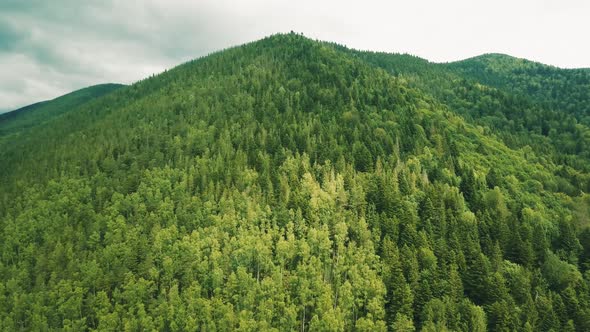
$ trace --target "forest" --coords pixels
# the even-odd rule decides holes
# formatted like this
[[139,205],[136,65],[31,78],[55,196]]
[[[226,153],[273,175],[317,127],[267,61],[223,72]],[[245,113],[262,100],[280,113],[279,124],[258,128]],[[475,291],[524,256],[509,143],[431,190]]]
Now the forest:
[[504,55],[490,54],[453,63],[437,64],[409,55],[360,51],[290,33],[276,35],[204,56],[133,84],[97,86],[0,117],[0,331],[566,331],[590,331],[590,69],[562,69]]

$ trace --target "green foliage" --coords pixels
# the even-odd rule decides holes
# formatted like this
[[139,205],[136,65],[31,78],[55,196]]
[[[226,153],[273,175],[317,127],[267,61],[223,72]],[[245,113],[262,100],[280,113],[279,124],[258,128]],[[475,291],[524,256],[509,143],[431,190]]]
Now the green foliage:
[[42,123],[49,121],[58,116],[75,109],[79,106],[123,87],[125,85],[117,84],[100,84],[75,91],[50,101],[39,102],[7,113],[0,114],[0,138],[10,134],[14,135],[20,133],[28,128],[35,127]]
[[[532,146],[534,128],[509,122],[493,127],[487,112],[498,106],[498,120],[514,109],[545,110],[535,95],[516,98],[507,91],[462,79],[459,72],[412,57],[359,52],[289,34],[278,35],[192,61],[164,73],[80,104],[52,118],[28,124],[25,130],[14,119],[2,124],[20,130],[0,138],[0,330],[23,330],[308,331],[512,331],[589,330],[590,288],[587,195],[579,195],[588,177],[586,151],[574,156],[576,138],[561,136],[567,126],[555,128],[557,135]],[[479,103],[486,110],[466,117],[467,110]],[[44,107],[64,108],[49,101]]]

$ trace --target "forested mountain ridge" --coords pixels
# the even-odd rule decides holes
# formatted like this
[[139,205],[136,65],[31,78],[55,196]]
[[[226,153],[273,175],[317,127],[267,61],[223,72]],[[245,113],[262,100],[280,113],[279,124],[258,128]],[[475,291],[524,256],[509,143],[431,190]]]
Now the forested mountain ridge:
[[550,107],[556,108],[574,115],[581,123],[590,124],[590,69],[586,68],[576,69],[563,69],[523,59],[516,58],[500,54],[487,54],[449,64],[450,68],[454,69],[466,76],[476,79],[489,86],[509,89],[519,94],[529,96],[538,101],[546,104]]
[[506,129],[475,124],[456,109],[459,93],[436,93],[425,77],[397,75],[353,51],[293,34],[278,35],[198,59],[94,100],[7,142],[0,142],[0,330],[268,330],[445,331],[564,330],[583,331],[590,330],[588,196],[580,193],[573,177],[561,175],[557,156],[546,156],[537,149],[510,146],[502,135]]
[[37,126],[79,106],[87,102],[116,90],[124,86],[120,84],[109,83],[107,84],[101,84],[88,87],[75,91],[54,99],[40,102],[20,108],[16,110],[0,114],[0,137],[17,133],[27,128]]
[[[511,111],[517,115],[510,119],[516,125],[506,126],[517,133],[516,124],[527,130],[537,142],[531,141],[526,143],[536,149],[544,144],[553,146],[557,155],[556,161],[565,166],[561,174],[572,174],[579,171],[589,174],[588,161],[590,157],[590,68],[563,69],[501,54],[488,54],[450,64],[446,66],[467,78],[501,90],[521,101],[516,103],[523,111]],[[586,192],[590,191],[589,180],[576,180],[584,184],[578,188]],[[510,138],[515,142],[519,139]],[[518,121],[518,116],[524,120]]]
[[[587,107],[590,103],[590,99],[587,94],[590,90],[583,82],[579,83],[579,76],[589,78],[590,70],[584,69],[575,70],[561,69],[503,55],[491,54],[449,64],[435,64],[413,56],[394,54],[367,52],[356,52],[356,55],[406,81],[411,86],[435,98],[469,122],[475,125],[484,127],[488,135],[496,135],[508,146],[514,149],[531,149],[545,158],[544,162],[559,166],[558,176],[569,180],[569,184],[560,180],[559,190],[572,195],[590,191],[590,180],[588,176],[590,164],[590,129],[584,121]],[[490,71],[480,64],[486,63],[495,59],[506,67],[496,65],[491,67],[502,68],[502,73],[495,75],[502,78],[502,82],[511,82],[510,69],[524,67],[543,68],[544,72],[549,72],[551,76],[538,78],[538,72],[520,74],[520,78],[514,78],[514,82],[520,82],[520,88],[507,83],[498,84],[499,79],[493,80],[480,78]],[[587,91],[569,99],[572,94],[551,95],[550,91],[558,90],[561,86],[574,86],[573,91]],[[525,86],[539,84],[539,80],[543,82],[543,88],[533,94],[527,94],[524,90]],[[551,83],[555,81],[555,89]],[[472,66],[473,62],[480,63]],[[553,98],[553,102],[547,101]]]

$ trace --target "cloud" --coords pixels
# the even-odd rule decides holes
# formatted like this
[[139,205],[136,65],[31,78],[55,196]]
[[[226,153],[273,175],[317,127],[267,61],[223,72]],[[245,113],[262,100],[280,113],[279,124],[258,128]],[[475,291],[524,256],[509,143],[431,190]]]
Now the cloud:
[[490,1],[464,0],[436,1],[419,0],[415,1],[283,0],[253,0],[249,1],[219,0],[148,0],[144,1],[90,0],[85,1],[1,0],[0,6],[0,112],[58,96],[89,85],[108,82],[130,83],[181,63],[217,50],[257,39],[278,32],[297,31],[313,38],[334,41],[356,48],[395,52],[407,52],[436,61],[451,61],[488,52],[500,52],[565,67],[590,67],[590,48],[584,41],[590,24],[586,17],[590,10],[590,4],[580,0],[525,0],[517,2],[505,0]]

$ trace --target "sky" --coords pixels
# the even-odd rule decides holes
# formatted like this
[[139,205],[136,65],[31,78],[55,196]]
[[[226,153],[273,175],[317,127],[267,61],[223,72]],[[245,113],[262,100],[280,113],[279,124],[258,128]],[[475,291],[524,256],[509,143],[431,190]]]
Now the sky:
[[110,82],[129,84],[189,60],[221,49],[259,39],[275,33],[294,31],[311,38],[336,42],[358,49],[412,54],[437,62],[449,62],[487,53],[503,53],[565,68],[590,67],[590,0],[423,0],[387,1],[365,0],[250,0],[124,0],[0,0],[0,113],[43,100],[47,100],[90,85]]

